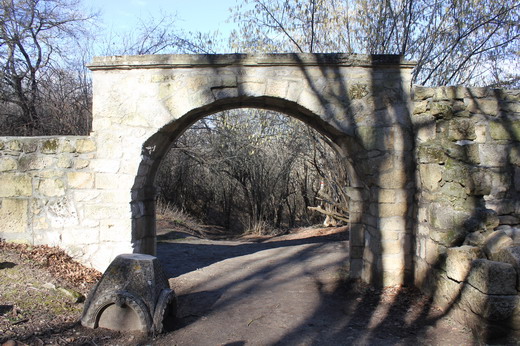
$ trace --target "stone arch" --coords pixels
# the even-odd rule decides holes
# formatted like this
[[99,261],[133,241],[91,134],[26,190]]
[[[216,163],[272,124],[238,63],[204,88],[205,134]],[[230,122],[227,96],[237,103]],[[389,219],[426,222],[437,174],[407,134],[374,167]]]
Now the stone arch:
[[226,109],[246,107],[271,109],[299,118],[330,138],[353,163],[351,176],[357,178],[351,189],[351,273],[373,283],[386,285],[401,284],[411,269],[411,247],[413,224],[413,198],[415,191],[413,168],[413,136],[408,104],[412,64],[404,63],[399,56],[367,56],[336,54],[293,54],[235,55],[184,55],[103,57],[94,59],[90,67],[94,75],[93,136],[97,144],[96,161],[119,162],[113,173],[96,172],[96,189],[107,189],[116,195],[116,201],[101,199],[91,201],[99,209],[99,203],[117,211],[117,218],[111,218],[95,215],[100,220],[99,235],[107,235],[119,253],[131,246],[134,251],[154,253],[154,190],[152,181],[162,156],[176,137],[198,118]]
[[139,174],[132,188],[133,219],[132,224],[132,242],[136,252],[154,255],[156,251],[155,204],[156,194],[155,177],[163,158],[167,153],[172,145],[184,131],[197,121],[205,117],[222,111],[240,108],[256,108],[275,111],[302,121],[325,136],[335,145],[334,149],[345,159],[346,168],[349,173],[350,179],[354,181],[362,181],[353,165],[348,162],[349,154],[344,148],[348,145],[356,148],[360,146],[353,137],[346,135],[338,130],[309,110],[294,102],[273,97],[260,97],[243,96],[220,99],[199,109],[195,109],[166,125],[148,139],[143,146],[142,159],[138,170]]

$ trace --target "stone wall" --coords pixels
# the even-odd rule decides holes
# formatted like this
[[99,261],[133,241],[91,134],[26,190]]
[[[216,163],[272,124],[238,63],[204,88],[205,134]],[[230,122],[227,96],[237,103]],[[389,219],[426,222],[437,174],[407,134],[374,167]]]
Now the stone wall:
[[520,218],[520,92],[477,88],[450,87],[432,88],[416,87],[410,100],[409,91],[412,65],[395,56],[364,56],[305,54],[275,55],[179,55],[96,58],[92,65],[94,85],[93,132],[90,137],[0,138],[0,237],[12,241],[61,246],[83,263],[103,271],[117,254],[132,252],[154,254],[156,241],[155,222],[155,174],[170,146],[180,134],[198,119],[223,110],[244,107],[269,109],[297,117],[329,137],[344,156],[351,180],[349,192],[351,212],[350,254],[351,274],[372,284],[400,285],[412,274],[415,284],[434,297],[435,302],[447,310],[464,311],[463,316],[477,325],[511,326],[520,330]]
[[470,325],[486,333],[497,332],[504,328],[512,328],[520,331],[520,162],[520,91],[509,91],[479,88],[450,87],[430,88],[417,87],[414,91],[414,105],[412,117],[416,133],[417,187],[417,221],[414,265],[415,283],[434,297],[435,303],[450,311]]
[[[112,257],[122,252],[131,252],[131,247],[121,246],[120,241],[125,239],[124,231],[117,234],[100,231],[102,225],[107,223],[114,214],[106,204],[111,199],[128,199],[128,197],[119,197],[103,186],[102,172],[107,169],[107,165],[96,158],[97,146],[91,137],[0,137],[0,222],[2,226],[0,237],[6,241],[32,244],[37,245],[42,244],[61,247],[74,257],[86,264],[102,270]],[[129,219],[129,211],[120,211],[125,217]]]

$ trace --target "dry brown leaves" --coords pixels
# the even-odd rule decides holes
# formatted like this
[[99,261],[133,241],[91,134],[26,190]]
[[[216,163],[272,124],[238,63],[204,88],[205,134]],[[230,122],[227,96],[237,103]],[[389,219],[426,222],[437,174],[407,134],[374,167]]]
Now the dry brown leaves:
[[20,244],[8,243],[0,239],[0,250],[5,249],[16,251],[22,259],[32,261],[49,271],[55,278],[67,281],[75,286],[83,287],[87,284],[95,282],[99,280],[102,274],[95,269],[87,268],[75,261],[61,249],[44,245],[38,246],[33,246],[25,244]]

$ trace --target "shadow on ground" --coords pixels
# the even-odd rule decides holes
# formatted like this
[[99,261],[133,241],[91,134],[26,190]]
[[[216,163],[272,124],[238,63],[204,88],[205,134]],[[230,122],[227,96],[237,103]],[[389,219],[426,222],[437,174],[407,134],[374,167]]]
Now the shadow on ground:
[[179,306],[178,317],[172,331],[155,338],[154,345],[346,345],[470,344],[474,342],[470,333],[448,319],[430,305],[430,301],[412,289],[401,290],[397,288],[378,291],[348,279],[348,232],[338,234],[317,236],[304,239],[276,240],[272,239],[267,242],[213,241],[187,237],[171,242],[158,243],[158,256],[170,278],[170,283],[179,296]]

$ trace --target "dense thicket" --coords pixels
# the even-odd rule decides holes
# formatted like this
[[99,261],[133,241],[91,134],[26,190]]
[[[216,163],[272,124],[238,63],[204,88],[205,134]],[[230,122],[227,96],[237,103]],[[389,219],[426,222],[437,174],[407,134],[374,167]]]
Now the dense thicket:
[[[279,113],[255,109],[240,109],[222,113],[203,119],[191,127],[176,143],[163,163],[157,182],[161,192],[161,197],[209,224],[218,225],[235,232],[247,231],[262,232],[323,221],[307,208],[318,204],[320,184],[332,189],[344,189],[345,176],[335,154],[322,136],[299,121]],[[337,186],[338,177],[343,182]],[[330,194],[338,197],[340,202],[340,194]]]

